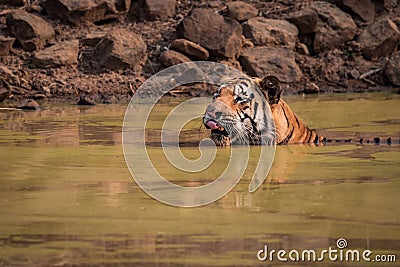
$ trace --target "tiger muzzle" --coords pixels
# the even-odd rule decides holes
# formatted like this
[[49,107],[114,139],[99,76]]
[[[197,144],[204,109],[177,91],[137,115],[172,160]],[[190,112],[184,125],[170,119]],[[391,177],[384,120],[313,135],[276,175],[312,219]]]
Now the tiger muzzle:
[[219,123],[212,119],[209,119],[205,117],[203,120],[204,125],[207,129],[211,129],[211,132],[210,139],[214,141],[214,143],[218,146],[230,146],[231,143],[230,140],[229,134],[224,127],[219,124]]

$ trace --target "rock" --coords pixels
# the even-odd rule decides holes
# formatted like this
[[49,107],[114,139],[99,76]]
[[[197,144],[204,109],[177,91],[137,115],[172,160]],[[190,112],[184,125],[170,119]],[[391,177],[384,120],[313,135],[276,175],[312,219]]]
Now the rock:
[[171,43],[170,48],[170,49],[178,51],[194,59],[201,60],[207,60],[209,57],[209,53],[206,49],[199,45],[193,42],[189,41],[185,39],[176,39]]
[[308,8],[302,10],[291,13],[288,18],[288,21],[294,24],[298,27],[299,33],[303,35],[312,33],[315,31],[318,21],[318,17],[317,13],[313,10]]
[[399,1],[400,0],[383,0],[383,4],[384,8],[388,11],[392,11],[395,8],[400,4]]
[[316,84],[312,82],[313,83],[308,84],[305,88],[303,92],[306,94],[318,94],[320,90],[319,86]]
[[241,22],[244,21],[248,20],[257,16],[258,15],[258,11],[253,5],[240,1],[236,1],[234,2],[228,3],[229,16]]
[[231,58],[229,59],[224,59],[219,61],[218,63],[223,64],[236,69],[240,71],[242,71],[242,65],[241,67],[240,62],[235,59]]
[[400,17],[398,17],[391,20],[397,25],[395,26],[399,27],[397,28],[400,29]]
[[51,39],[55,34],[54,30],[51,25],[41,18],[35,15],[29,13],[23,10],[16,10],[8,14],[7,20],[7,24],[10,34],[14,36],[22,45],[24,49],[28,51],[32,51],[37,50],[43,48],[47,40]]
[[116,13],[120,13],[125,14],[129,11],[131,4],[132,0],[108,0],[109,6],[111,6],[112,11]]
[[295,61],[295,53],[286,48],[264,47],[257,47],[252,49],[248,49],[242,53],[239,59],[241,63],[243,70],[247,72],[250,76],[264,77],[267,75],[274,75],[279,78],[282,82],[288,83],[299,82],[302,76],[302,73]]
[[390,83],[396,86],[400,86],[400,51],[395,51],[390,58],[389,62],[387,64],[385,69],[384,74],[388,79]]
[[18,6],[22,6],[26,5],[28,1],[26,0],[0,0],[0,5],[9,5]]
[[319,18],[316,30],[315,31],[315,36],[313,46],[314,52],[317,53],[331,49],[341,45],[353,39],[356,33],[357,27],[350,15],[344,12],[338,8],[326,2],[313,2],[309,7],[317,13]]
[[326,81],[333,83],[339,83],[343,80],[347,78],[346,73],[345,63],[343,59],[344,57],[344,52],[341,50],[336,48],[327,52],[323,57],[319,57],[315,63],[318,67],[318,78],[324,79]]
[[7,37],[0,35],[0,55],[5,55],[9,54],[10,50],[11,50],[15,40],[15,38]]
[[209,51],[210,55],[228,57],[226,58],[238,57],[242,44],[242,27],[236,20],[228,18],[226,19],[222,16],[216,13],[212,9],[202,8],[196,8],[177,26],[177,34],[178,38],[183,38],[191,41],[197,43]]
[[86,96],[81,96],[78,102],[77,101],[77,105],[86,105],[91,106],[96,105],[93,99],[90,98]]
[[188,81],[199,81],[204,80],[204,72],[199,68],[195,66],[191,66],[184,70],[180,73],[183,73],[175,78],[176,83],[184,83]]
[[75,0],[47,0],[45,6],[47,13],[53,16],[61,19],[65,21],[77,24],[89,22],[94,22],[103,21],[107,19],[114,18],[118,17],[118,15],[125,15],[129,10],[131,4],[131,0],[83,0],[79,1]]
[[245,37],[251,39],[255,45],[259,45],[276,46],[276,45],[285,46],[290,48],[294,48],[297,38],[298,34],[298,30],[296,26],[285,20],[266,19],[262,17],[258,17],[249,20],[242,25],[243,29],[243,33]]
[[[35,13],[42,14],[43,10],[44,10],[42,6],[38,4],[35,4],[35,1],[34,3],[31,4],[26,6],[25,10],[30,13]],[[40,3],[38,2],[36,2],[36,3]]]
[[33,64],[40,68],[55,68],[61,66],[67,66],[76,65],[78,62],[79,44],[79,40],[72,40],[70,41],[66,41],[58,43],[52,46],[40,51],[35,53],[33,59]]
[[8,83],[9,85],[18,86],[16,87],[20,86],[21,82],[18,76],[14,75],[12,71],[6,67],[0,65],[0,78],[4,81]]
[[375,60],[383,56],[387,56],[394,51],[397,47],[399,43],[400,39],[400,33],[398,27],[389,19],[382,19],[370,25],[360,34],[358,42],[359,41],[362,49],[362,53],[365,59],[371,60]]
[[[9,97],[10,93],[8,89],[1,87],[0,88],[0,103],[7,99]],[[1,86],[2,82],[0,79],[0,84]]]
[[350,70],[348,74],[349,78],[355,79],[357,80],[359,79],[361,75],[359,71],[357,69],[354,69]]
[[166,67],[168,67],[182,63],[188,62],[192,61],[189,58],[182,54],[176,51],[172,50],[168,50],[163,52],[162,52],[159,58],[159,61]]
[[363,20],[363,21],[368,22],[373,20],[375,16],[375,4],[370,0],[363,0],[361,5],[359,0],[334,0],[333,2],[338,6],[344,11],[350,14],[352,14],[357,16]]
[[296,52],[303,55],[309,56],[310,54],[309,50],[307,46],[308,45],[306,45],[302,43],[296,43]]
[[243,48],[252,48],[254,47],[254,43],[249,39],[248,39],[243,36],[242,37],[242,44]]
[[2,102],[10,96],[11,92],[11,86],[5,77],[2,77],[0,74],[0,102]]
[[47,99],[47,96],[45,94],[41,93],[37,93],[35,94],[31,97],[35,100],[38,100]]
[[104,38],[106,34],[103,32],[91,32],[85,35],[85,36],[81,38],[80,43],[85,46],[90,46],[94,47],[95,46],[100,42],[102,38]]
[[28,110],[38,110],[40,109],[40,105],[34,100],[30,99],[28,100],[24,103],[18,107],[19,109]]
[[115,29],[103,37],[97,45],[92,54],[92,59],[100,65],[112,70],[122,69],[139,66],[147,57],[146,52],[147,47],[146,45],[140,36],[126,29]]
[[145,18],[152,21],[159,20],[164,20],[175,15],[176,11],[176,0],[145,0]]
[[118,101],[118,99],[113,95],[110,96],[110,95],[106,96],[103,96],[103,98],[102,103],[105,104],[116,104]]

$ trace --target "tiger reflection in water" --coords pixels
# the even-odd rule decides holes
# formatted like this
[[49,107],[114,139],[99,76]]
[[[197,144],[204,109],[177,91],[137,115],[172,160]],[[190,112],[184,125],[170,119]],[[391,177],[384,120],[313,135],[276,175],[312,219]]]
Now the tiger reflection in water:
[[211,129],[211,134],[210,138],[219,146],[225,146],[245,144],[258,145],[283,144],[308,143],[317,143],[324,142],[325,138],[314,131],[309,129],[302,120],[297,117],[287,104],[280,96],[282,91],[279,80],[274,76],[267,76],[262,79],[236,78],[230,80],[219,87],[213,98],[213,102],[208,106],[203,117],[203,122],[207,129]]

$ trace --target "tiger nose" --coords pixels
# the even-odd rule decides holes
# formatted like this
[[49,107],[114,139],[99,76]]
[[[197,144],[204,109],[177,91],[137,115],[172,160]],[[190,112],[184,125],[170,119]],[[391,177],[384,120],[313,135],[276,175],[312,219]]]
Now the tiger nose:
[[222,116],[222,112],[214,110],[210,111],[211,110],[207,111],[208,115],[213,118],[216,119],[220,118]]

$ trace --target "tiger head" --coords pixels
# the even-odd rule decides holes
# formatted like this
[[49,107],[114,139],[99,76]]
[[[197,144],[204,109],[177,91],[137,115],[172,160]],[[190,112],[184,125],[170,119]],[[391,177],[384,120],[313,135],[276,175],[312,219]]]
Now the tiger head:
[[275,144],[275,127],[274,122],[268,102],[266,97],[253,80],[249,78],[236,78],[227,82],[220,86],[214,95],[212,103],[208,106],[203,117],[203,122],[206,128],[211,129],[211,134],[210,138],[219,146],[239,145],[248,144]]

